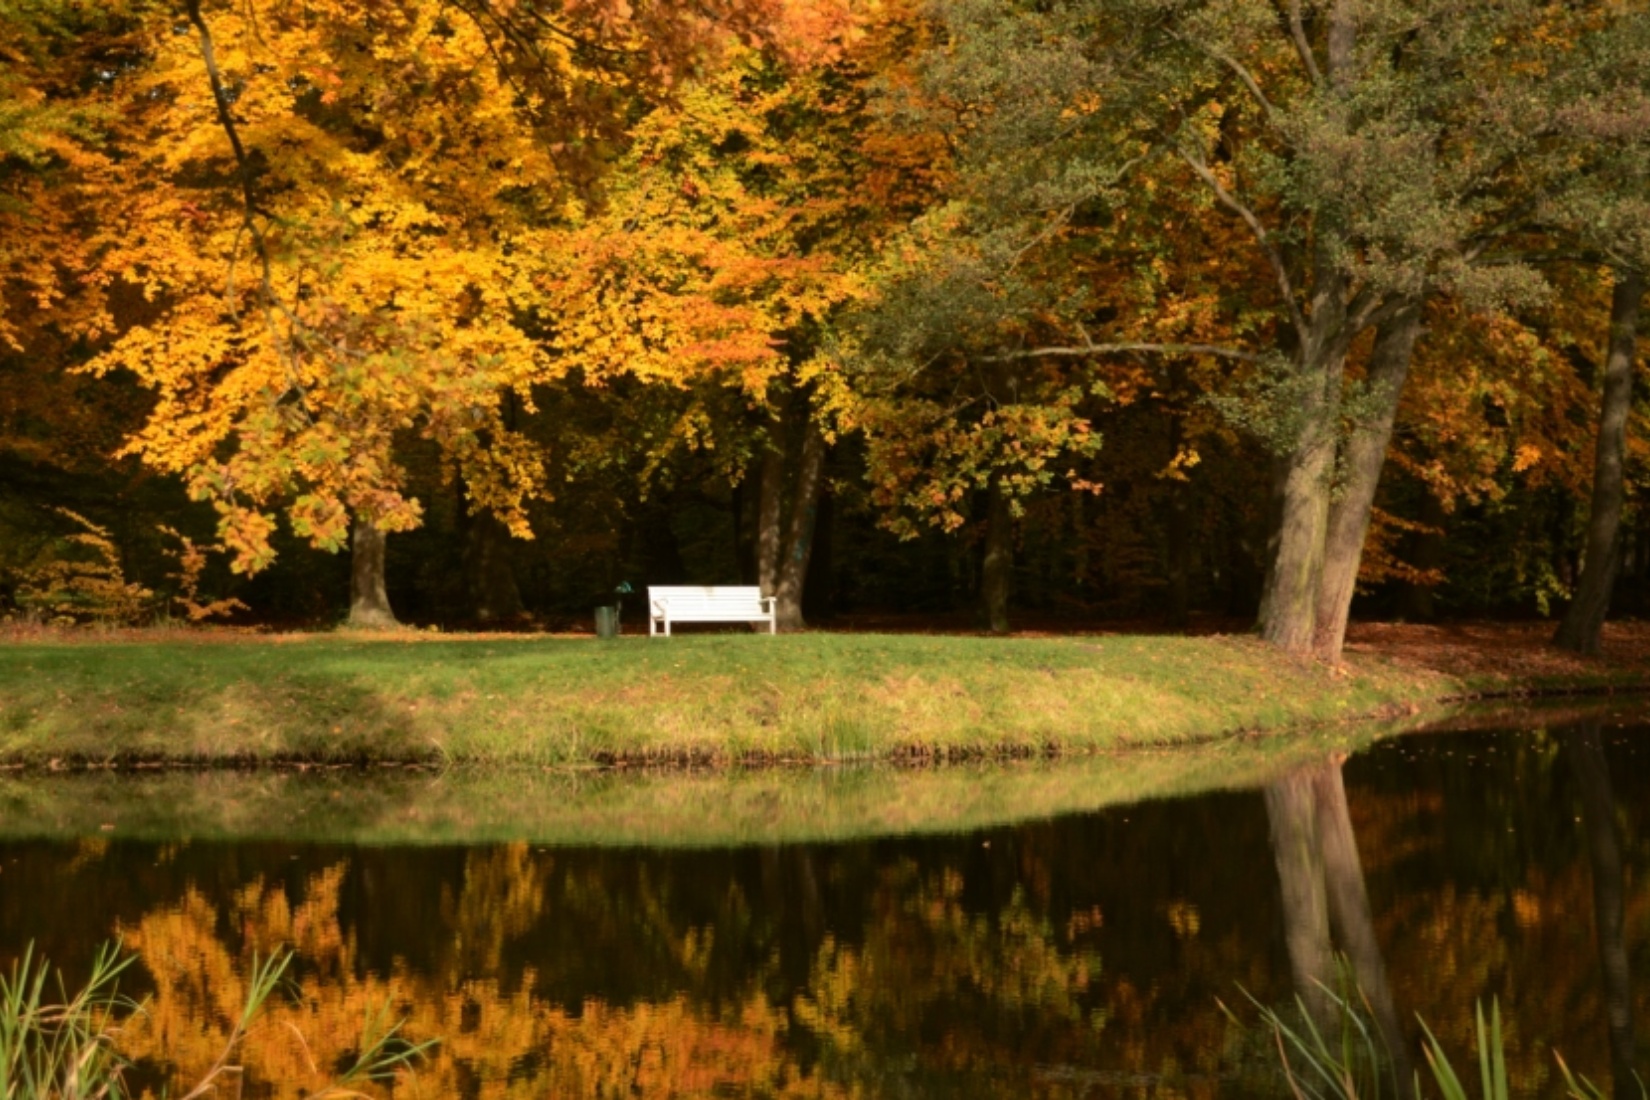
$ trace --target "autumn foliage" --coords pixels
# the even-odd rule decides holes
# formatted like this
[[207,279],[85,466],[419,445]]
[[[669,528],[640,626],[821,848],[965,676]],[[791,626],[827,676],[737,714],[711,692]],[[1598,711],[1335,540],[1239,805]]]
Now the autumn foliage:
[[1266,3],[915,4],[841,0],[332,2],[28,0],[0,25],[0,457],[15,474],[0,507],[6,607],[25,611],[23,572],[78,553],[60,507],[103,527],[141,587],[165,587],[169,544],[222,552],[178,610],[326,620],[345,596],[341,574],[308,551],[354,551],[355,604],[392,623],[391,601],[418,621],[558,622],[630,581],[758,581],[778,593],[789,626],[811,613],[980,608],[981,623],[1007,630],[1010,607],[1058,616],[1251,617],[1283,648],[1338,656],[1348,607],[1425,617],[1441,611],[1549,613],[1650,600],[1650,548],[1637,503],[1643,463],[1620,301],[1642,263],[1650,50],[1642,12],[1609,6],[1471,4],[1450,22],[1407,0],[1321,1],[1286,19]]

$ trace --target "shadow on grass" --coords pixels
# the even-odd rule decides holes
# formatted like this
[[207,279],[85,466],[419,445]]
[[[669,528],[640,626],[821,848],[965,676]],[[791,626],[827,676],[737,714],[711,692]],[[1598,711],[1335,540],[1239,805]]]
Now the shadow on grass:
[[23,764],[136,764],[164,759],[175,762],[208,761],[223,765],[298,761],[361,762],[389,758],[406,761],[440,761],[440,748],[411,711],[349,668],[319,668],[314,661],[260,663],[237,653],[233,668],[204,669],[182,652],[173,662],[134,661],[132,651],[109,647],[106,659],[53,661],[49,653],[30,666],[3,670],[15,677],[0,702],[0,756]]

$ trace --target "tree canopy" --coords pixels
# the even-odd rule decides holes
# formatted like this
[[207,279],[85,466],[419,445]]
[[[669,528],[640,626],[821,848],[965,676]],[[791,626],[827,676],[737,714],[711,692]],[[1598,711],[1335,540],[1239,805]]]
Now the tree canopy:
[[[629,582],[759,583],[779,596],[785,624],[853,613],[915,613],[1007,631],[1013,619],[1254,622],[1281,649],[1337,659],[1350,614],[1566,614],[1562,643],[1594,649],[1605,613],[1650,603],[1650,528],[1635,377],[1650,165],[1650,14],[1637,5],[1375,0],[955,0],[720,0],[692,5],[584,0],[377,0],[369,5],[265,0],[3,0],[0,34],[0,600],[13,616],[143,618],[176,606],[179,545],[193,557],[189,603],[271,621],[328,621],[349,603],[359,621],[566,623]],[[154,597],[147,604],[74,591],[68,562],[96,559]],[[351,547],[351,580],[324,555]]]

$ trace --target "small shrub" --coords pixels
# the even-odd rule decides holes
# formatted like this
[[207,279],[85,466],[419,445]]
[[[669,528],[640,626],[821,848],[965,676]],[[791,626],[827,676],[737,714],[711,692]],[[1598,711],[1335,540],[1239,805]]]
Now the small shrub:
[[155,596],[148,588],[126,579],[110,531],[68,508],[58,507],[53,510],[77,524],[80,530],[56,541],[44,560],[20,570],[15,599],[19,608],[26,614],[43,621],[60,624],[95,622],[107,625],[128,625],[136,623],[150,611]]
[[177,571],[167,576],[177,586],[171,598],[171,606],[183,613],[191,624],[198,624],[217,616],[227,617],[237,610],[248,610],[247,605],[233,597],[214,600],[203,600],[200,593],[200,582],[211,553],[220,552],[222,548],[202,548],[187,536],[166,525],[159,525],[158,531],[178,541],[178,547],[167,551],[176,561]]

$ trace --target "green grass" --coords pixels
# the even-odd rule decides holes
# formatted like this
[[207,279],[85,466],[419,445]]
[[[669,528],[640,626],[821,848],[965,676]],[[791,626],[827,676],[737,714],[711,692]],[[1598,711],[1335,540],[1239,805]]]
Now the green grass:
[[1106,636],[1047,640],[917,636],[808,634],[792,636],[709,635],[603,643],[580,639],[418,641],[327,636],[281,640],[0,645],[0,762],[20,764],[340,762],[422,762],[545,765],[673,763],[704,764],[1001,758],[1187,744],[1234,734],[1314,726],[1406,710],[1460,691],[1448,677],[1367,659],[1342,674],[1285,659],[1251,639]]

